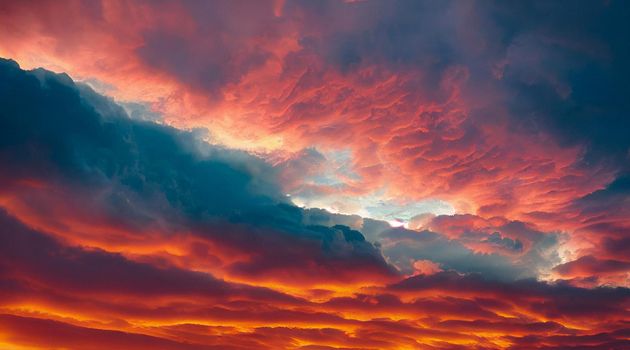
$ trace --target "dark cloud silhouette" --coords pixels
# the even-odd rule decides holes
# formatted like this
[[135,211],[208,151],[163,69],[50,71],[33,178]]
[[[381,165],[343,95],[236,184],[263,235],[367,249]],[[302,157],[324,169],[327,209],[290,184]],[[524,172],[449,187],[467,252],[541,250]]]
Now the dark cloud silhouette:
[[277,185],[275,170],[261,160],[245,153],[211,146],[196,138],[194,132],[181,131],[154,123],[130,120],[122,108],[84,86],[76,86],[68,76],[55,74],[42,70],[27,72],[20,70],[15,62],[3,60],[0,65],[3,78],[0,84],[0,129],[4,132],[2,136],[0,160],[6,170],[1,177],[5,191],[21,196],[20,200],[51,214],[55,205],[47,207],[43,198],[47,194],[27,189],[23,195],[16,184],[26,180],[57,188],[57,198],[49,196],[47,201],[55,203],[66,192],[79,207],[129,230],[128,235],[148,227],[166,228],[164,235],[183,229],[191,229],[209,241],[252,256],[251,262],[240,262],[232,267],[235,272],[263,276],[279,269],[311,278],[301,270],[316,261],[318,266],[327,267],[329,276],[336,276],[335,270],[344,266],[362,266],[373,275],[387,276],[393,273],[376,249],[357,232],[349,233],[342,228],[302,225],[302,209],[291,205]]

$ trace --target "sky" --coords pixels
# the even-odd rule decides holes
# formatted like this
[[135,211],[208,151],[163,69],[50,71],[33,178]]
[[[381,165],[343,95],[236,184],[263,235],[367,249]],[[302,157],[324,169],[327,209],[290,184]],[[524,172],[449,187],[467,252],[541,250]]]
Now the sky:
[[535,1],[371,1],[200,0],[0,1],[0,348],[9,350],[210,349],[367,349],[630,349],[630,32],[630,4],[619,0]]

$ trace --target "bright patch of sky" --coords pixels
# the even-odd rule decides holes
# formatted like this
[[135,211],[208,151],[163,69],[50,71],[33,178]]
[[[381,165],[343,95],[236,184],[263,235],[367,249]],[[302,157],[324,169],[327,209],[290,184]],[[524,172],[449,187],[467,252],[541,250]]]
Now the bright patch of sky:
[[296,205],[309,208],[322,208],[334,213],[354,215],[387,221],[393,226],[406,226],[411,219],[422,214],[445,215],[451,215],[455,213],[454,207],[446,201],[435,199],[429,199],[418,201],[403,201],[386,198],[385,189],[381,189],[364,196],[350,196],[342,191],[348,182],[357,182],[361,180],[360,176],[352,170],[352,153],[348,150],[337,150],[328,152],[319,152],[325,157],[325,164],[321,171],[304,179],[305,183],[317,186],[321,186],[331,189],[330,191],[315,192],[311,191],[299,191],[290,195]]

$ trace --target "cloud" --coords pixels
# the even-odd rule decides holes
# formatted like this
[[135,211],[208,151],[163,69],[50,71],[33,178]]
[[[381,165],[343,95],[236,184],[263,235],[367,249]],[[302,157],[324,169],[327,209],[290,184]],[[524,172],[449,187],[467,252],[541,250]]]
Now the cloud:
[[166,350],[183,349],[198,350],[221,349],[245,349],[242,347],[232,346],[225,344],[214,346],[195,344],[189,344],[151,336],[114,331],[86,328],[55,321],[9,315],[0,315],[0,323],[5,330],[11,334],[9,340],[19,344],[41,348],[51,348],[59,346],[69,349],[108,349],[114,346],[119,349],[134,349],[141,347],[149,346],[154,349]]
[[464,273],[480,273],[493,278],[506,279],[516,279],[537,276],[537,271],[528,271],[526,267],[513,264],[509,258],[495,253],[489,254],[477,253],[467,248],[458,241],[449,239],[439,234],[428,231],[417,232],[400,228],[394,228],[381,233],[383,253],[390,259],[392,263],[402,269],[403,273],[411,273],[416,260],[429,260],[439,264],[442,268],[455,270]]
[[[547,3],[380,1],[310,1],[114,2],[5,2],[0,5],[0,55],[11,57],[30,69],[42,66],[68,75],[37,69],[23,72],[14,61],[0,60],[0,310],[0,347],[92,348],[379,349],[417,348],[438,349],[606,349],[627,347],[630,297],[628,290],[628,207],[628,31],[623,24],[630,8],[620,1]],[[375,216],[345,215],[293,205],[291,199],[341,212]],[[400,219],[397,229],[376,218]],[[74,81],[83,81],[119,104]]]
[[575,284],[589,286],[601,284],[623,285],[627,286],[628,275],[630,272],[630,262],[607,259],[599,259],[590,255],[586,255],[574,260],[554,267],[553,271],[564,278],[571,279]]
[[[398,283],[391,285],[389,289],[406,293],[417,294],[422,291],[431,292],[447,292],[451,295],[463,295],[472,294],[485,295],[486,297],[517,301],[523,303],[532,302],[529,307],[538,307],[536,314],[554,317],[568,318],[573,317],[586,319],[598,314],[609,312],[625,318],[628,311],[623,307],[619,308],[620,305],[625,305],[630,297],[628,289],[619,287],[615,288],[602,287],[591,289],[585,289],[573,286],[564,282],[553,284],[528,279],[511,282],[491,281],[478,274],[462,275],[452,272],[444,272],[428,276],[421,275],[410,277]],[[575,305],[581,305],[578,309]]]
[[68,292],[97,294],[151,297],[166,295],[194,296],[211,300],[224,298],[228,295],[259,300],[272,300],[276,302],[298,302],[295,299],[269,290],[227,283],[203,273],[173,268],[157,268],[151,264],[132,261],[118,254],[114,254],[98,249],[86,249],[64,246],[47,235],[28,228],[2,211],[0,215],[0,222],[3,228],[0,234],[2,254],[1,265],[5,278],[23,279],[29,281],[37,281],[52,288]]
[[[158,3],[105,3],[95,6],[79,3],[6,4],[3,19],[6,39],[0,51],[32,66],[42,64],[69,72],[83,79],[103,81],[117,99],[139,102],[164,115],[164,122],[181,128],[210,127],[217,143],[272,152],[282,150],[295,156],[309,147],[324,154],[344,149],[351,157],[351,175],[335,185],[309,186],[311,174],[290,179],[283,190],[325,198],[332,191],[341,192],[337,206],[356,210],[356,203],[343,203],[343,197],[378,195],[385,201],[394,199],[409,203],[425,200],[445,200],[459,212],[524,220],[532,213],[550,216],[575,199],[607,186],[621,173],[627,156],[624,87],[628,49],[620,22],[627,10],[620,2],[506,5],[500,2],[481,3],[385,1],[336,2],[262,1],[253,6],[221,1],[210,4],[165,1]],[[556,220],[544,229],[574,229],[566,220]],[[67,19],[62,13],[83,14]],[[8,31],[14,27],[25,27],[24,31]]]
[[[313,283],[326,278],[367,278],[359,273],[350,277],[334,272],[339,267],[361,266],[370,278],[392,276],[392,272],[376,249],[358,233],[351,237],[335,228],[304,226],[301,220],[302,210],[289,203],[276,184],[276,171],[261,160],[245,153],[207,145],[192,133],[148,122],[130,120],[121,108],[83,86],[77,86],[67,77],[40,70],[33,72],[21,71],[14,62],[4,60],[2,64],[2,111],[3,151],[0,161],[5,165],[3,194],[9,198],[8,210],[21,218],[31,218],[31,224],[43,225],[60,236],[70,238],[69,227],[87,227],[86,232],[75,232],[81,244],[119,242],[124,236],[132,242],[141,240],[147,234],[166,245],[180,231],[192,232],[200,241],[197,246],[230,251],[240,258],[230,261],[226,255],[221,263],[237,275],[255,275],[261,277],[298,276]],[[311,278],[306,272],[312,263],[329,270]],[[96,221],[105,227],[104,232],[93,232]]]
[[[475,274],[462,275],[452,271],[410,277],[392,284],[337,293],[333,290],[314,292],[319,302],[297,297],[271,289],[221,281],[206,273],[133,261],[118,254],[92,248],[73,247],[51,238],[48,233],[35,231],[3,213],[1,217],[0,243],[3,250],[0,261],[1,306],[4,313],[0,318],[4,332],[0,343],[43,348],[63,347],[71,349],[94,348],[135,348],[148,345],[159,349],[184,348],[199,349],[224,348],[245,349],[254,347],[264,349],[292,348],[296,342],[335,348],[393,348],[428,345],[437,349],[450,348],[453,343],[487,344],[490,349],[507,343],[513,346],[542,346],[556,341],[564,345],[590,343],[604,348],[612,344],[623,344],[630,292],[627,288],[600,287],[591,289],[579,288],[566,283],[550,284],[533,280],[498,281]],[[360,233],[342,227],[336,227],[349,240],[361,239]]]
[[[392,278],[397,273],[385,261],[381,254],[403,274],[413,273],[417,260],[428,260],[444,268],[466,273],[475,272],[501,279],[513,279],[538,276],[560,260],[550,252],[558,243],[555,235],[543,233],[517,223],[491,224],[478,217],[483,226],[480,230],[468,229],[457,237],[449,237],[447,229],[436,226],[436,232],[391,229],[385,224],[321,212],[322,219],[315,220],[315,212],[294,207],[282,193],[277,183],[281,171],[248,154],[205,144],[194,132],[181,131],[149,122],[129,120],[123,109],[85,87],[77,86],[67,77],[59,77],[43,70],[30,73],[21,71],[9,61],[5,61],[6,83],[4,130],[14,130],[6,139],[9,146],[3,157],[14,157],[18,161],[2,160],[10,166],[6,182],[16,186],[7,187],[8,208],[13,214],[60,237],[85,245],[107,245],[131,253],[139,247],[150,249],[172,245],[173,238],[179,239],[173,249],[194,260],[187,262],[171,253],[160,256],[165,262],[184,267],[196,264],[230,278],[317,284],[330,282],[382,280]],[[458,217],[440,216],[430,221],[437,223]],[[40,190],[41,186],[53,189],[55,196]],[[14,118],[17,114],[25,117],[19,125]],[[495,233],[500,231],[509,236],[497,238]],[[148,243],[142,241],[147,235],[155,242]],[[359,231],[367,232],[368,242]],[[376,248],[369,242],[377,242],[381,249]],[[55,127],[43,127],[52,121]],[[308,274],[314,268],[318,275]]]

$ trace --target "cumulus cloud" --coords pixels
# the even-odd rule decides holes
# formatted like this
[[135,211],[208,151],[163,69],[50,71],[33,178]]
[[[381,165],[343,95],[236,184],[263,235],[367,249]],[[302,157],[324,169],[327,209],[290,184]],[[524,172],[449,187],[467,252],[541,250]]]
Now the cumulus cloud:
[[[71,234],[63,226],[89,226],[96,221],[109,228],[80,243],[117,242],[127,235],[130,242],[142,241],[144,232],[151,231],[152,238],[166,240],[176,232],[192,231],[205,249],[227,249],[243,256],[235,261],[223,261],[228,270],[238,274],[274,277],[285,275],[314,280],[307,272],[309,264],[316,263],[321,274],[315,278],[336,277],[335,269],[346,265],[363,266],[368,275],[386,277],[392,273],[378,251],[358,233],[351,235],[343,229],[302,225],[302,210],[289,203],[276,184],[276,171],[261,160],[245,153],[206,145],[192,133],[148,122],[130,120],[121,107],[83,86],[76,86],[66,75],[58,75],[42,70],[27,72],[20,70],[14,62],[3,60],[2,67],[3,82],[0,88],[3,107],[1,126],[4,131],[0,161],[5,165],[3,194],[9,198],[7,208],[19,217],[28,217],[66,238]],[[76,233],[82,238],[91,233]],[[359,274],[350,278],[365,278]]]

